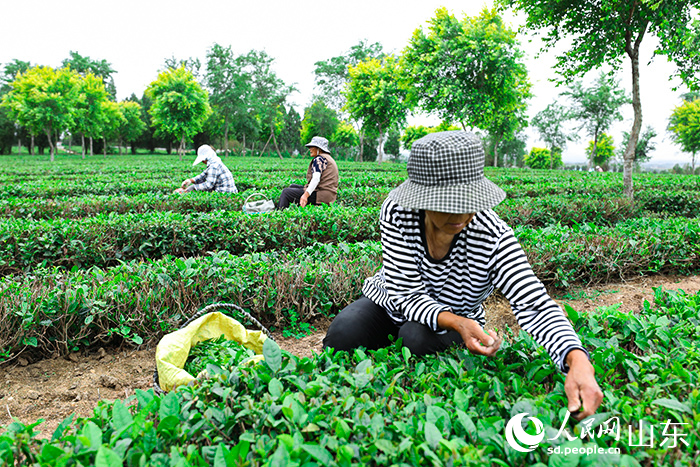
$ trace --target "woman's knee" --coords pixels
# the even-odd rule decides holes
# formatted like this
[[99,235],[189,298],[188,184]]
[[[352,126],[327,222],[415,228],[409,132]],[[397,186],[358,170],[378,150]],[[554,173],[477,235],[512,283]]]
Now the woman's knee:
[[395,330],[395,326],[388,317],[385,310],[375,304],[370,300],[363,296],[340,311],[332,322],[323,341],[324,348],[329,347],[339,350],[350,350],[360,347],[375,349],[389,345],[388,335]]
[[401,326],[399,333],[399,337],[403,339],[403,345],[409,349],[413,355],[422,356],[437,353],[445,350],[452,345],[461,343],[461,338],[457,332],[450,332],[446,334],[439,334],[426,325],[414,322],[407,322]]

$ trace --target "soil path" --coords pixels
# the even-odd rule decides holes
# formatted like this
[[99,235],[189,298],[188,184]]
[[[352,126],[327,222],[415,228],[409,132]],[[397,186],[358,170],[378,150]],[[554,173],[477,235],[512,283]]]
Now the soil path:
[[[99,400],[123,399],[134,393],[136,389],[148,389],[152,387],[155,364],[153,348],[133,350],[100,349],[96,352],[33,362],[21,361],[0,368],[0,425],[6,425],[17,419],[26,424],[42,419],[46,420],[37,428],[43,437],[50,437],[59,423],[73,412],[78,416],[89,416]],[[560,304],[568,303],[578,311],[589,311],[601,306],[620,304],[621,309],[630,312],[640,312],[643,308],[644,299],[653,303],[654,293],[653,288],[661,286],[667,290],[681,289],[691,295],[700,291],[700,276],[680,277],[663,276],[659,277],[646,277],[622,283],[609,284],[571,291],[564,296],[555,297]],[[273,336],[281,347],[299,356],[308,356],[321,350],[323,337],[329,322],[316,323],[314,333],[301,339],[284,338],[280,335]],[[494,296],[487,303],[487,327],[503,328],[504,325],[517,326],[509,305],[502,297]]]

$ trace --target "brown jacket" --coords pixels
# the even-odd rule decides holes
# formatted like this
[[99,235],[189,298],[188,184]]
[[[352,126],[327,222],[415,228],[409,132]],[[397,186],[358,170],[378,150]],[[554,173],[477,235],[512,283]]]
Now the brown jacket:
[[[319,183],[315,190],[317,195],[316,200],[318,204],[322,203],[329,204],[336,200],[339,180],[339,174],[337,164],[330,154],[323,153],[318,156],[325,158],[327,163],[326,167],[322,170]],[[313,158],[308,168],[306,178],[307,182],[304,187],[304,191],[307,189],[312,177],[313,171]]]

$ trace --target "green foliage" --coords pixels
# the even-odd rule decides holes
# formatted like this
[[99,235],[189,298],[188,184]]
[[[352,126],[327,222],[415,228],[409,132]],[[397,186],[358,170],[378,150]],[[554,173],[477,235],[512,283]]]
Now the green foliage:
[[382,59],[384,55],[381,44],[377,43],[369,44],[365,41],[361,41],[356,45],[352,46],[344,55],[336,56],[324,61],[319,61],[314,64],[315,85],[321,90],[321,96],[325,104],[336,111],[341,112],[345,106],[346,100],[342,92],[350,78],[348,68],[356,65],[360,62],[371,58]]
[[[649,161],[652,157],[650,153],[656,149],[656,145],[652,140],[658,136],[655,130],[651,126],[647,126],[639,137],[634,154],[634,159],[635,163],[643,163]],[[629,138],[630,136],[628,132],[622,131],[623,140],[618,151],[618,156],[620,159],[624,159],[624,153],[629,143]]]
[[[558,433],[567,410],[563,376],[527,333],[509,334],[496,357],[475,357],[461,348],[418,359],[399,344],[377,351],[323,352],[304,359],[290,354],[268,339],[263,349],[264,360],[258,364],[211,366],[208,377],[164,395],[140,390],[124,401],[100,402],[90,417],[63,420],[51,438],[37,438],[37,424],[25,425],[17,421],[5,427],[0,436],[0,459],[11,465],[17,462],[50,466],[78,462],[84,465],[136,465],[148,461],[171,465],[316,465],[339,466],[362,465],[431,465],[435,466],[534,465],[693,465],[700,441],[693,417],[700,409],[698,327],[700,296],[656,289],[655,304],[645,303],[643,313],[631,315],[612,306],[585,313],[568,308],[572,322],[588,349],[605,398],[590,426],[596,435],[583,435],[583,424],[565,426],[573,441]],[[525,412],[540,419],[548,435],[532,453],[515,452],[504,441],[504,426],[514,415]],[[585,464],[579,464],[579,456],[549,453],[556,448],[619,448],[619,454],[587,454]],[[664,423],[677,423],[684,443],[674,450],[660,445]],[[646,427],[653,426],[658,436],[652,446],[639,445],[642,419]],[[622,436],[596,431],[597,426],[616,416]]]
[[237,341],[229,340],[228,341],[223,334],[218,338],[201,341],[194,345],[190,350],[183,369],[193,376],[197,376],[210,365],[214,365],[218,367],[235,366],[245,364],[245,360],[256,354],[253,351],[245,347]]
[[358,63],[355,67],[349,67],[350,80],[345,90],[345,95],[347,99],[346,109],[354,119],[363,121],[363,127],[376,130],[379,135],[379,161],[383,160],[383,150],[382,146],[384,135],[392,126],[401,124],[405,121],[408,111],[405,102],[408,89],[400,80],[401,76],[397,61],[393,56],[386,56],[383,60],[372,59]]
[[634,120],[630,133],[634,137],[624,155],[624,194],[633,199],[632,172],[638,135],[642,127],[642,110],[640,84],[640,48],[645,37],[656,36],[659,40],[655,45],[654,54],[665,55],[677,65],[681,79],[692,89],[696,86],[700,67],[697,52],[700,41],[700,31],[697,20],[693,21],[694,13],[699,5],[697,0],[663,2],[647,0],[631,2],[612,0],[595,1],[589,0],[577,2],[574,9],[569,3],[556,0],[498,0],[502,6],[511,8],[526,15],[525,30],[542,31],[544,50],[552,50],[564,39],[568,47],[558,55],[555,67],[559,74],[558,83],[566,83],[576,76],[581,77],[591,70],[610,65],[615,72],[620,69],[623,58],[630,58]]
[[675,142],[680,145],[683,151],[692,153],[693,157],[693,167],[694,163],[695,153],[700,151],[700,100],[687,101],[673,110],[669,123],[669,129],[673,133]]
[[[582,122],[581,126],[591,136],[595,142],[601,142],[603,139],[602,135],[608,130],[614,121],[623,119],[620,110],[622,105],[630,102],[623,89],[619,87],[619,83],[611,80],[601,73],[591,87],[585,88],[581,82],[575,82],[568,91],[562,94],[568,96],[574,101],[574,106],[569,113],[569,117]],[[593,151],[587,152],[591,161],[596,164],[604,163],[613,155],[609,152],[602,156],[598,156],[597,152],[598,146],[594,143],[591,147]],[[603,144],[604,151],[610,149]]]
[[535,116],[531,123],[538,131],[541,139],[548,144],[551,152],[555,148],[560,148],[562,151],[566,146],[567,142],[572,141],[578,138],[577,134],[568,133],[564,127],[565,123],[570,119],[570,111],[555,102],[553,102]]
[[110,63],[105,60],[94,60],[86,56],[82,56],[77,52],[71,50],[69,59],[64,59],[62,63],[62,67],[68,67],[73,71],[78,73],[82,76],[92,75],[97,77],[102,81],[103,87],[107,92],[110,100],[116,100],[116,88],[112,74],[116,72],[112,67]]
[[195,134],[199,132],[211,112],[207,93],[197,82],[191,72],[187,71],[183,66],[179,68],[167,70],[159,73],[158,78],[150,84],[146,91],[147,96],[153,101],[148,113],[153,117],[153,124],[161,134],[167,135],[179,143],[179,154],[183,154],[185,147],[185,143],[189,142]]
[[10,109],[10,115],[21,125],[27,128],[33,135],[44,134],[48,137],[51,152],[51,160],[54,160],[56,137],[74,125],[76,114],[76,109],[82,99],[79,90],[79,76],[68,68],[64,68],[57,70],[47,67],[36,66],[18,75],[12,83],[12,90],[2,97],[2,105]]
[[316,100],[311,105],[305,109],[300,131],[302,144],[306,144],[315,136],[321,136],[330,139],[337,129],[340,123],[336,112],[327,106],[320,100]]
[[548,169],[557,168],[562,165],[561,154],[556,152],[553,154],[549,149],[533,147],[528,155],[526,155],[523,162],[529,167],[533,169]]
[[526,68],[522,62],[523,53],[517,46],[514,32],[507,28],[495,10],[484,9],[478,17],[465,17],[461,22],[444,8],[439,8],[431,19],[428,33],[417,28],[402,55],[402,66],[404,78],[409,84],[409,98],[426,112],[435,113],[443,120],[459,122],[464,127],[475,127],[505,135],[514,133],[524,122],[525,101],[529,96],[529,85]]
[[593,164],[601,166],[605,168],[610,160],[614,157],[615,149],[613,138],[605,133],[599,133],[597,141],[592,140],[586,148],[586,152]]

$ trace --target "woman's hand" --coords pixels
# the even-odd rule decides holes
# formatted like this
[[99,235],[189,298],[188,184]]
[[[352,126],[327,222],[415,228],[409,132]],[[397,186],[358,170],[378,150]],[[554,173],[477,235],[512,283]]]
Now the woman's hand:
[[301,207],[305,207],[308,203],[309,193],[306,191],[304,191],[304,192],[300,198],[300,199],[299,203]]
[[181,187],[183,189],[187,188],[189,185],[193,183],[192,179],[187,179],[182,182]]
[[594,369],[585,353],[577,348],[569,352],[566,357],[566,362],[569,368],[565,381],[565,390],[568,401],[568,409],[574,419],[581,420],[590,416],[597,410],[601,403],[603,398],[603,394],[595,378]]
[[441,312],[438,316],[438,326],[444,329],[453,330],[458,332],[462,338],[468,350],[475,354],[487,356],[493,356],[498,350],[502,342],[502,338],[493,330],[489,330],[487,334],[477,322],[471,319],[459,316],[451,312]]

